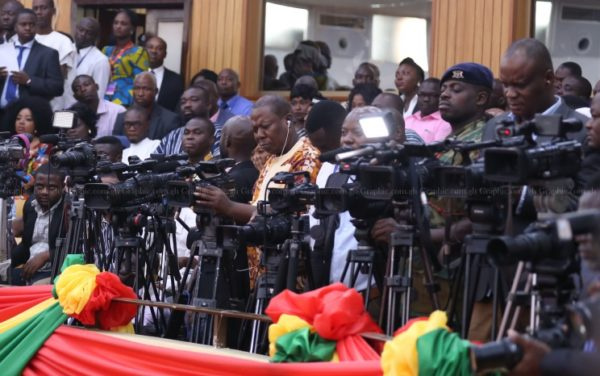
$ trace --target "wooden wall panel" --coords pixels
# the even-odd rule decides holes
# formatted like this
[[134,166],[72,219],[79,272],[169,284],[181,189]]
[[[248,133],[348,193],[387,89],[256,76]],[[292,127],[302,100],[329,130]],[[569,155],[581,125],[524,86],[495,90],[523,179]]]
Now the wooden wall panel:
[[432,0],[432,33],[430,74],[434,76],[440,76],[448,67],[459,62],[472,61],[487,65],[497,76],[501,56],[513,40],[529,36],[531,28],[532,0]]
[[[62,31],[67,33],[71,33],[71,19],[73,4],[72,0],[54,0],[57,11],[56,16],[54,19],[54,29]],[[25,7],[30,8],[32,4],[32,0],[21,0],[21,2]]]
[[188,77],[192,77],[195,73],[204,68],[213,70],[217,72],[224,68],[231,68],[239,72],[242,85],[241,90],[242,94],[252,97],[257,97],[259,90],[258,78],[261,66],[263,4],[262,0],[194,0],[190,17],[190,28],[187,73]]

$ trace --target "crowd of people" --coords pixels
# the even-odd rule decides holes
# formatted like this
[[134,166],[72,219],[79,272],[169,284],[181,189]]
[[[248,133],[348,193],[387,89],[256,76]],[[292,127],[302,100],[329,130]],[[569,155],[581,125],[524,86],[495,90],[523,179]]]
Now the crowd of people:
[[[362,117],[392,113],[393,121],[390,138],[399,144],[431,144],[447,141],[478,142],[497,139],[496,127],[509,121],[519,125],[535,119],[536,114],[555,115],[582,121],[583,129],[566,134],[566,138],[583,144],[581,168],[574,174],[571,194],[547,203],[548,211],[563,212],[581,209],[600,209],[600,81],[592,87],[577,63],[567,61],[554,70],[548,49],[536,39],[516,40],[501,57],[499,78],[480,63],[462,62],[448,68],[441,77],[426,77],[425,70],[409,57],[399,62],[394,82],[397,92],[382,92],[378,66],[366,61],[357,66],[348,99],[342,103],[325,98],[320,92],[328,88],[326,69],[331,66],[331,57],[325,44],[309,41],[302,42],[286,63],[290,68],[277,79],[277,60],[272,56],[265,56],[264,87],[277,90],[289,90],[289,96],[270,94],[252,101],[239,95],[240,79],[237,72],[225,66],[219,73],[203,68],[186,85],[180,75],[164,67],[168,44],[158,35],[148,35],[143,46],[137,45],[132,37],[138,21],[134,12],[120,9],[111,24],[114,43],[98,50],[99,22],[91,17],[79,20],[72,37],[52,29],[52,18],[56,12],[53,0],[32,0],[32,9],[25,8],[16,0],[7,0],[0,11],[1,43],[0,48],[0,110],[2,129],[13,135],[24,135],[29,146],[28,160],[23,169],[23,205],[14,211],[13,233],[22,239],[11,254],[10,269],[12,284],[34,284],[49,278],[57,238],[65,235],[65,172],[48,163],[54,145],[43,142],[43,136],[57,131],[52,128],[52,111],[67,109],[76,113],[77,123],[65,133],[68,139],[92,143],[99,160],[132,164],[156,154],[171,155],[185,153],[190,164],[231,157],[235,164],[229,171],[237,186],[233,197],[215,186],[199,186],[195,192],[195,206],[211,209],[214,214],[243,225],[257,215],[257,203],[267,197],[272,178],[279,172],[303,172],[320,188],[331,187],[351,181],[354,176],[338,174],[339,164],[319,160],[319,156],[343,147],[356,150],[370,143],[359,123]],[[358,248],[353,217],[347,212],[325,217],[310,217],[311,237],[310,263],[316,288],[341,280],[349,251]],[[462,245],[474,226],[462,200],[432,196],[428,198],[432,242],[439,250],[440,264],[447,266],[461,255]],[[558,354],[536,341],[511,332],[511,338],[526,351],[514,374],[575,374],[564,371],[557,357],[572,356],[587,365],[596,360],[574,349],[572,355]],[[483,263],[473,286],[477,286],[467,338],[478,341],[490,340],[493,313],[492,278],[491,266]],[[228,293],[244,301],[262,271],[260,249],[250,248],[235,255],[236,286]],[[599,244],[590,236],[577,239],[583,251],[581,296],[590,296],[600,291]],[[522,187],[512,200],[514,216],[513,233],[518,234],[538,217],[530,188]],[[389,207],[368,231],[372,245],[384,250],[403,223]],[[436,155],[437,163],[458,167],[481,157],[480,152],[460,153],[449,149]],[[370,294],[370,309],[376,316],[382,288],[361,273],[353,288]],[[186,226],[176,224],[180,267],[190,261]],[[177,215],[192,228],[197,223],[193,209],[184,207]],[[104,232],[111,227],[103,221],[103,241],[110,248],[113,236]],[[514,271],[501,275],[502,285],[510,284]],[[115,175],[101,176],[104,183],[116,183]],[[553,141],[547,136],[537,136],[537,144]],[[416,300],[427,300],[427,291],[423,288]],[[351,284],[349,274],[343,282]]]

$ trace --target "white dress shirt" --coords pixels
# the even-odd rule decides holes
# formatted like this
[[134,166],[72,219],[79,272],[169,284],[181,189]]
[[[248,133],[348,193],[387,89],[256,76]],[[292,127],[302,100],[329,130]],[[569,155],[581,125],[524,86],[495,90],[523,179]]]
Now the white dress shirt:
[[[352,218],[347,210],[339,214],[339,225],[335,232],[333,249],[330,270],[330,283],[338,282],[340,281],[349,250],[357,250],[358,243],[355,237],[355,228],[351,221]],[[327,162],[323,162],[316,179],[316,183],[319,188],[324,188],[330,175],[336,171],[336,165]],[[359,273],[354,288],[359,291],[366,290],[368,274]],[[309,213],[309,218],[310,228],[316,225],[320,222],[311,215],[314,213],[314,206],[311,206]],[[349,286],[351,279],[351,268],[349,267],[343,283]],[[314,246],[314,239],[310,238],[311,248]]]
[[53,98],[50,103],[54,111],[64,109],[75,103],[71,87],[71,83],[75,77],[75,65],[76,51],[75,46],[71,40],[63,34],[53,30],[51,33],[44,35],[36,34],[35,39],[40,43],[57,51],[59,55],[59,62],[61,66],[66,65],[67,67],[67,77],[64,81],[64,91],[62,96]]
[[79,50],[76,56],[76,76],[84,74],[92,77],[98,86],[98,94],[99,98],[104,98],[106,88],[110,79],[111,71],[110,64],[107,56],[102,53],[96,46],[91,46]]
[[[98,119],[96,123],[97,131],[97,137],[100,137],[112,135],[115,124],[118,114],[125,112],[127,110],[122,106],[106,100],[105,99],[100,99],[97,110]],[[103,98],[103,96],[99,97]]]
[[[0,66],[4,67],[8,70],[7,83],[11,76],[11,71],[18,71],[22,70],[26,63],[32,47],[33,45],[33,40],[23,45],[27,48],[23,52],[20,67],[17,58],[20,50],[16,47],[22,44],[15,38],[10,42],[0,45]],[[8,85],[5,83],[0,100],[0,107],[4,108],[8,104],[6,98],[6,92]],[[19,97],[19,87],[17,84],[16,96]]]
[[157,91],[155,98],[157,101],[158,97],[158,94],[160,90],[164,76],[165,70],[164,65],[160,65],[162,66],[153,69],[151,68],[147,71],[151,72],[155,75]]
[[122,162],[128,164],[128,158],[131,156],[138,156],[142,160],[149,158],[160,142],[160,140],[152,140],[148,138],[144,138],[144,139],[137,143],[131,143],[129,148],[123,150],[122,157]]

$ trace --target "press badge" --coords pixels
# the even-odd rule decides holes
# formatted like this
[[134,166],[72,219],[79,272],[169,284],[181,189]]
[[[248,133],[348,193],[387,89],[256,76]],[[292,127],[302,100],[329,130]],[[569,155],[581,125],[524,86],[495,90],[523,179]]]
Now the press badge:
[[112,82],[108,84],[105,93],[105,95],[111,96],[115,94],[116,90],[116,83]]

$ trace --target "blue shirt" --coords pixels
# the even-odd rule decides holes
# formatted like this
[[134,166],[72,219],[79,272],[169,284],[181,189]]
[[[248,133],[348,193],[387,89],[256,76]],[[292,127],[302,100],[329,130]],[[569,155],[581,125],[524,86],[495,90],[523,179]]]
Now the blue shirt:
[[[253,106],[253,102],[237,94],[228,100],[227,101],[227,107],[226,107],[229,111],[235,115],[250,116]],[[218,101],[218,106],[223,109],[223,102],[220,98]]]

